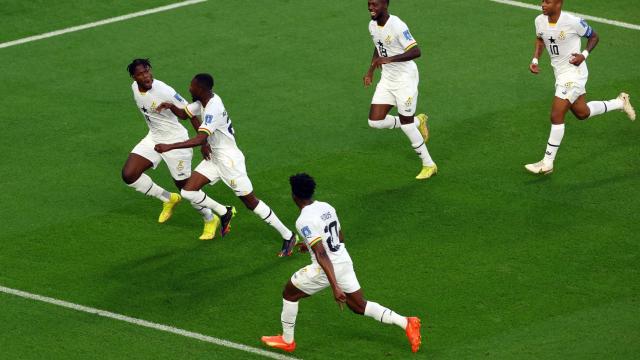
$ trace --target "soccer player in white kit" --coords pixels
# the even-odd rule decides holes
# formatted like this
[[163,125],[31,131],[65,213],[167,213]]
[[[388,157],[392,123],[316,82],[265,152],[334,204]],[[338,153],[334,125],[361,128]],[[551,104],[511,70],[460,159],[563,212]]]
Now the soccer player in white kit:
[[183,188],[181,193],[184,198],[190,201],[192,205],[210,209],[220,216],[222,237],[228,233],[230,222],[235,213],[235,208],[221,205],[206,195],[201,189],[208,184],[212,185],[221,180],[239,197],[246,207],[279,232],[283,239],[283,244],[278,256],[287,256],[291,255],[297,236],[283,224],[269,206],[254,195],[252,184],[247,174],[244,155],[237,145],[231,119],[219,95],[213,92],[214,79],[210,74],[197,74],[191,82],[189,90],[193,98],[194,102],[185,107],[181,104],[176,105],[173,101],[160,104],[159,109],[169,109],[181,118],[185,116],[192,117],[199,116],[202,122],[196,136],[188,140],[171,144],[159,144],[155,146],[155,150],[161,153],[199,146],[208,142],[211,151],[210,158],[202,161],[197,167]]
[[[582,19],[562,10],[563,0],[542,0],[542,14],[535,19],[535,25],[537,37],[534,56],[530,65],[530,71],[534,74],[539,74],[538,60],[545,47],[549,53],[555,76],[555,95],[552,106],[551,117],[551,129],[544,157],[541,161],[525,165],[526,170],[535,174],[548,174],[553,171],[555,158],[564,135],[565,127],[564,123],[566,113],[569,109],[578,119],[583,120],[608,112],[616,110],[623,110],[631,120],[635,120],[635,112],[629,100],[629,95],[623,92],[617,98],[606,101],[592,101],[587,103],[585,99],[588,72],[586,59],[596,46],[599,40],[597,33]],[[586,49],[581,52],[581,37],[587,37]]]
[[[164,102],[170,102],[177,105],[186,106],[187,102],[172,88],[160,80],[154,79],[151,69],[151,65],[148,59],[135,59],[127,67],[129,74],[135,81],[131,84],[134,100],[149,128],[149,132],[132,150],[122,170],[122,179],[128,185],[143,194],[157,198],[163,202],[163,209],[158,220],[161,224],[166,222],[171,216],[176,205],[181,201],[181,197],[176,193],[171,193],[154,183],[150,177],[143,172],[151,168],[155,168],[164,160],[178,189],[182,188],[191,174],[192,149],[180,149],[160,154],[154,150],[154,146],[159,143],[182,141],[188,139],[188,132],[180,123],[178,119],[171,111],[158,109],[159,105]],[[209,209],[197,207],[196,209],[202,214],[205,223],[203,233],[199,239],[205,240],[212,239],[215,233],[218,220]],[[196,130],[200,123],[196,119],[192,119],[192,124]]]
[[416,317],[404,317],[377,303],[365,300],[353,267],[353,263],[345,246],[341,225],[334,208],[327,203],[313,200],[316,185],[314,179],[307,174],[303,173],[289,177],[293,200],[300,210],[300,215],[296,223],[296,228],[304,240],[304,244],[310,251],[312,263],[296,272],[285,286],[283,293],[283,307],[281,315],[283,334],[275,336],[264,336],[260,339],[268,346],[291,352],[295,351],[294,331],[298,310],[298,300],[308,297],[330,286],[335,299],[342,309],[344,302],[354,313],[367,316],[386,324],[394,324],[403,329],[409,341],[413,352],[417,352],[421,344],[420,319]]
[[[428,151],[426,146],[429,136],[427,125],[427,117],[424,113],[415,116],[418,99],[419,74],[414,59],[422,56],[416,40],[412,36],[406,24],[397,17],[388,13],[389,0],[368,0],[368,7],[372,20],[369,24],[369,31],[374,44],[374,50],[371,64],[363,80],[366,88],[372,84],[375,68],[382,68],[381,79],[377,85],[371,104],[368,123],[370,127],[380,129],[391,129],[400,128],[410,140],[411,145],[422,161],[422,169],[415,179],[427,179],[436,174],[438,170]],[[390,109],[397,106],[398,116],[389,115]]]

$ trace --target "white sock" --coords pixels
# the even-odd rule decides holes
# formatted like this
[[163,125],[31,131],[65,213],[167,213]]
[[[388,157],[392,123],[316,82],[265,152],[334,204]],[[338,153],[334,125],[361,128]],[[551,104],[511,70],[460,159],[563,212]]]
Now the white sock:
[[545,153],[544,160],[547,164],[553,164],[558,150],[563,138],[565,129],[565,124],[552,124],[547,146]]
[[170,199],[170,193],[164,189],[153,182],[151,178],[147,175],[143,173],[136,181],[127,185],[146,195],[154,197],[164,202],[168,202]]
[[608,112],[622,109],[624,105],[623,101],[619,99],[613,99],[608,101],[592,101],[586,104],[590,110],[590,114],[589,118]]
[[204,207],[213,210],[217,214],[221,216],[227,213],[226,207],[220,204],[206,195],[202,190],[196,191],[187,191],[183,189],[181,192],[182,197],[190,201],[195,209],[198,205],[198,207]]
[[[400,118],[397,116],[386,115],[385,119],[381,120],[368,120],[369,126],[373,128],[384,129],[393,129],[401,127]],[[414,117],[414,124],[417,128],[419,125],[419,119],[416,117]]]
[[290,239],[293,235],[292,231],[287,228],[279,219],[276,215],[263,201],[259,201],[258,205],[256,207],[253,211],[259,217],[278,231],[284,239]]
[[386,324],[394,324],[402,328],[402,329],[406,329],[407,323],[406,317],[400,315],[385,307],[384,307],[377,303],[370,301],[368,301],[366,305],[364,315],[372,318]]
[[422,160],[423,166],[430,166],[435,165],[428,151],[421,134],[415,124],[406,124],[401,126],[402,131],[406,134],[410,141],[412,146],[418,155]]
[[205,222],[206,221],[210,221],[212,220],[214,215],[213,214],[212,210],[206,207],[198,205],[191,203],[192,207],[201,214]]
[[285,342],[290,343],[294,341],[294,332],[296,319],[298,311],[298,302],[291,302],[283,299],[283,307],[281,315],[281,321],[283,329],[283,337]]

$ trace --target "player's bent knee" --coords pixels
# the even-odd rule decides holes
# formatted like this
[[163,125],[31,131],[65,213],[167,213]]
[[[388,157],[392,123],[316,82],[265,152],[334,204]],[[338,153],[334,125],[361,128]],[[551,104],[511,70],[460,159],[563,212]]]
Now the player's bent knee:
[[138,180],[141,174],[136,173],[136,172],[123,169],[121,175],[122,180],[128,185],[132,184]]

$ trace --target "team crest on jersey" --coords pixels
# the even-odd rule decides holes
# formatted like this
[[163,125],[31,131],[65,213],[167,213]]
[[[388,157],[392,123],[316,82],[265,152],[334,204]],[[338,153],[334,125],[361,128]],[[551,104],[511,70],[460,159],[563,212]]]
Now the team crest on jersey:
[[237,186],[237,182],[235,180],[231,180],[229,186],[233,189],[235,189]]
[[409,40],[407,41],[413,40],[412,36],[409,30],[408,29],[404,31],[403,34],[406,40]]
[[213,120],[213,116],[211,115],[206,115],[205,118],[205,124],[211,124]]
[[155,110],[157,107],[157,105],[155,101],[153,101],[151,105],[151,110],[155,111]]
[[178,165],[177,164],[176,168],[178,171],[183,171],[184,169],[184,162],[183,160],[179,160]]
[[563,31],[561,31],[559,35],[560,40],[565,40],[566,38],[566,33]]
[[391,35],[388,35],[385,40],[385,44],[387,45],[391,45],[392,39]]
[[311,231],[308,226],[304,226],[302,229],[302,232],[303,236],[307,238],[311,236]]

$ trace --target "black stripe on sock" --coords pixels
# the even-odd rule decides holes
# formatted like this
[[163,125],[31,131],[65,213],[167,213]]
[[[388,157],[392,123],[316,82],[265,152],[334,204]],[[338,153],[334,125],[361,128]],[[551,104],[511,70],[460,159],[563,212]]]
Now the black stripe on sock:
[[272,211],[273,210],[269,209],[269,213],[264,219],[263,217],[263,221],[267,221],[265,220],[267,219],[272,215]]
[[200,204],[205,201],[205,200],[207,196],[205,193],[204,196],[202,200],[194,204]]
[[604,105],[605,109],[605,114],[608,110],[608,109],[605,101],[602,101]]
[[146,196],[151,189],[152,189],[154,184],[152,183],[150,187],[145,193]]
[[415,150],[419,148],[426,143],[424,142],[422,142],[419,146],[415,147],[414,146],[414,150]]
[[295,326],[295,322],[292,323],[290,322],[283,321],[281,320],[282,323],[287,324],[293,326]]
[[383,312],[383,314],[381,316],[380,322],[383,322],[383,319],[386,312],[390,310],[389,309],[385,309]]
[[554,147],[558,148],[560,145],[555,145],[548,143],[548,145]]
[[393,117],[394,119],[394,128],[397,128],[397,117]]

